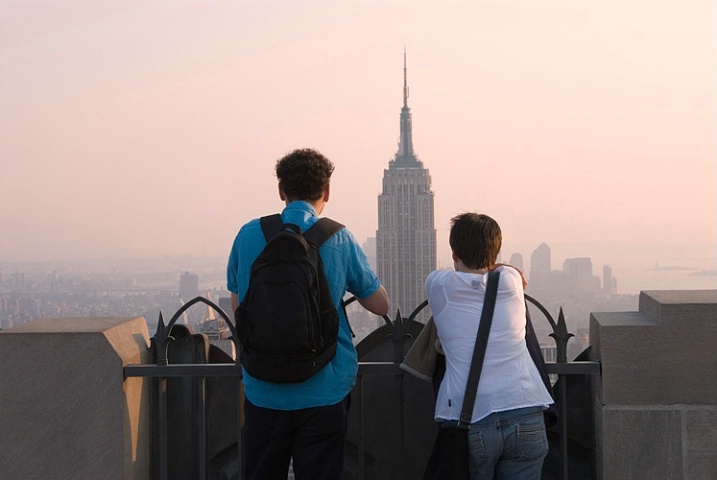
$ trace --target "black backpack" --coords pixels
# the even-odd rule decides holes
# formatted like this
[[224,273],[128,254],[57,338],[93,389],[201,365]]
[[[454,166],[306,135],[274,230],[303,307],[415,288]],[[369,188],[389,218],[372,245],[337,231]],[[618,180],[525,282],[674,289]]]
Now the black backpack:
[[248,373],[255,378],[276,383],[298,383],[307,380],[329,362],[335,355],[337,342],[339,316],[332,300],[319,249],[322,244],[344,226],[328,218],[322,218],[302,234],[299,226],[283,223],[280,214],[260,218],[261,225],[267,244],[252,265],[247,293],[235,313],[238,337],[242,345],[241,362]]

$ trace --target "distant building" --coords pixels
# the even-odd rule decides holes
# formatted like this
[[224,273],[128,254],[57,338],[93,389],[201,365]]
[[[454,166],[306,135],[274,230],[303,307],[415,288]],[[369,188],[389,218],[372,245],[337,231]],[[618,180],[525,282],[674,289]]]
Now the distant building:
[[180,276],[179,289],[179,295],[182,300],[186,302],[198,296],[199,294],[199,276],[195,274],[190,274],[189,272],[185,272]]
[[[428,171],[413,151],[411,114],[407,102],[408,96],[406,57],[404,51],[404,76],[403,105],[400,117],[400,136],[397,153],[384,171],[381,193],[378,198],[378,228],[376,234],[376,251],[377,273],[388,292],[391,301],[392,315],[398,307],[406,317],[425,300],[424,282],[428,274],[437,268],[436,253],[436,232],[434,224],[434,195],[431,189],[431,179]],[[429,317],[427,308],[419,319],[425,322]]]
[[590,258],[586,257],[570,258],[564,261],[563,272],[568,278],[573,289],[573,293],[578,293],[597,292],[601,290],[600,280],[597,276],[593,276],[592,269],[592,262]]
[[231,357],[235,359],[236,355],[235,345],[231,339],[231,331],[222,318],[218,318],[215,313],[214,309],[207,305],[199,325],[199,331],[206,336],[210,343],[218,347]]
[[578,258],[569,258],[564,260],[563,267],[563,271],[567,274],[577,283],[587,283],[592,276],[592,263],[590,258],[586,257],[582,257]]
[[47,277],[48,285],[48,294],[54,295],[58,293],[59,281],[59,276],[57,270],[50,270]]
[[551,261],[551,250],[547,244],[543,243],[531,254],[530,276],[529,281],[531,292],[536,291],[543,294],[569,296],[601,293],[605,289],[599,277],[593,274],[592,260],[588,257],[565,258],[562,270],[552,270]]
[[23,291],[25,288],[25,276],[24,272],[15,272],[11,274],[11,289],[15,291]]
[[362,248],[368,259],[370,266],[375,272],[377,268],[376,261],[376,237],[368,237],[364,243],[363,242]]
[[509,264],[521,270],[522,271],[524,271],[524,267],[522,254],[518,253],[513,253],[510,258]]
[[555,345],[541,344],[540,347],[543,357],[546,362],[557,362],[557,348]]
[[546,289],[550,280],[552,268],[551,265],[551,251],[549,247],[546,243],[541,243],[532,253],[530,259],[530,283],[532,288],[539,289]]
[[616,280],[613,276],[611,267],[608,265],[603,265],[603,293],[609,296],[617,293],[617,289]]

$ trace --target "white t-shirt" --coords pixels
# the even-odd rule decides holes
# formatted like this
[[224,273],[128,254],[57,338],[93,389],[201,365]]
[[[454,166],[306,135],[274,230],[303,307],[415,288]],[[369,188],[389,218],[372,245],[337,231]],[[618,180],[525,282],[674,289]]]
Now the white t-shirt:
[[[525,340],[526,326],[525,303],[521,277],[518,271],[509,267],[499,267],[500,275],[496,304],[471,422],[476,422],[492,413],[534,406],[548,407],[553,402],[527,349]],[[444,270],[431,272],[425,283],[427,296],[442,346],[446,356],[446,372],[438,393],[435,412],[435,420],[459,420],[487,284],[488,275]]]

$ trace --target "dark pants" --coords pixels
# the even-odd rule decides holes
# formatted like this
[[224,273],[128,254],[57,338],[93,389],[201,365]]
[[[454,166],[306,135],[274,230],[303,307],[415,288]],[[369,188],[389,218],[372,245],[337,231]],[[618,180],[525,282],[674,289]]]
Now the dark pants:
[[334,405],[288,411],[269,409],[256,406],[245,400],[244,446],[245,450],[245,480],[286,480],[290,461],[293,457],[293,469],[296,480],[337,480],[341,478],[343,468],[344,446],[347,429],[347,415],[350,401],[348,395],[344,400]]

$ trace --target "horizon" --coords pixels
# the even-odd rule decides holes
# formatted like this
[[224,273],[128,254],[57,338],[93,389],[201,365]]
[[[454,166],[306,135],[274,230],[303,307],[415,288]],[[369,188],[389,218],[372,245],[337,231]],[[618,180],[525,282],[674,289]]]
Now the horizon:
[[[682,243],[684,244],[654,242],[650,244],[636,243],[622,257],[615,255],[614,245],[603,245],[603,251],[588,249],[594,244],[557,242],[556,244],[547,244],[551,250],[551,263],[553,272],[562,270],[564,260],[575,258],[588,258],[592,261],[593,274],[603,280],[603,266],[611,267],[613,277],[617,279],[617,295],[635,295],[646,290],[700,290],[717,288],[717,254],[711,244]],[[64,259],[50,259],[26,261],[0,261],[0,272],[10,275],[16,267],[23,265],[44,266],[71,266],[75,269],[85,267],[89,264],[103,264],[103,266],[126,267],[135,262],[140,262],[149,269],[151,262],[172,262],[177,271],[200,272],[202,268],[226,268],[226,256],[221,254],[210,255],[196,254],[179,254],[141,257],[107,257]],[[507,261],[513,253],[519,253],[523,256],[524,271],[529,278],[530,272],[530,255],[537,245],[527,250],[501,250],[502,261]],[[451,268],[451,259],[439,259],[439,268]],[[204,261],[201,268],[196,266],[196,261]],[[530,293],[530,282],[526,293]]]
[[[0,263],[116,257],[226,256],[240,226],[250,219],[281,210],[272,164],[293,148],[314,146],[336,163],[331,197],[324,214],[345,223],[360,242],[375,235],[382,173],[396,152],[403,91],[403,53],[406,48],[414,147],[432,177],[439,263],[450,262],[447,240],[450,217],[463,211],[481,211],[495,218],[504,230],[504,260],[518,250],[527,268],[531,251],[547,242],[556,258],[592,257],[595,271],[622,261],[646,262],[658,252],[669,267],[706,261],[705,271],[717,269],[717,31],[715,2],[572,2],[558,0],[489,2],[334,2],[315,0],[298,3],[275,1],[273,10],[264,1],[224,5],[185,0],[174,3],[72,0],[61,4],[43,0],[29,4],[0,0],[0,230]],[[698,259],[687,250],[672,258],[669,245],[704,245]]]

